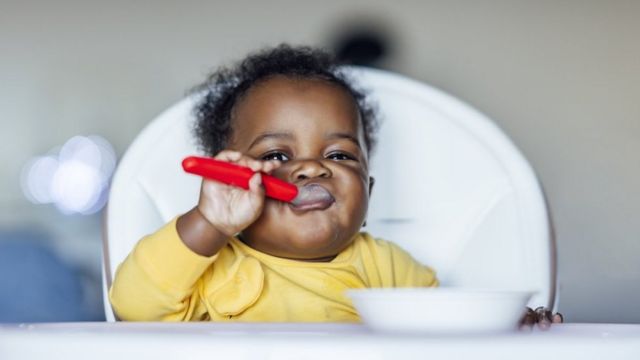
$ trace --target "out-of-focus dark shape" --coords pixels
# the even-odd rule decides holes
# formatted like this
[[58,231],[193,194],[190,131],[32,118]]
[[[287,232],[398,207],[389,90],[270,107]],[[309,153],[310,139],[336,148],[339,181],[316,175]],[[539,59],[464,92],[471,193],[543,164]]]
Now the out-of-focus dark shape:
[[392,51],[392,43],[390,34],[381,27],[373,24],[367,24],[348,27],[336,33],[333,37],[333,46],[334,52],[339,62],[346,64],[380,68],[384,67],[384,62],[390,55]]
[[79,321],[100,320],[91,310],[87,303],[83,289],[82,277],[79,271],[62,260],[46,243],[47,238],[45,234],[30,230],[0,231],[0,323]]

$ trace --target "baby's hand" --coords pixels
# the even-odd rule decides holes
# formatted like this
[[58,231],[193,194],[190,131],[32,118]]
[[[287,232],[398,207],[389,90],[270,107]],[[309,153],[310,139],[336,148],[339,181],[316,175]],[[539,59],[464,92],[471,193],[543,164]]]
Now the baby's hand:
[[236,151],[224,150],[213,157],[217,160],[224,161],[247,167],[256,172],[249,182],[249,190],[234,186],[224,184],[213,180],[203,179],[198,206],[198,209],[202,214],[217,230],[230,237],[243,230],[256,220],[260,215],[264,206],[265,196],[260,172],[269,173],[281,165],[279,161],[259,161]]
[[535,311],[530,308],[527,308],[527,313],[523,317],[520,322],[520,327],[524,329],[531,329],[536,323],[538,327],[542,330],[546,330],[554,323],[563,323],[563,318],[562,314],[558,313],[554,314],[545,307],[538,307]]

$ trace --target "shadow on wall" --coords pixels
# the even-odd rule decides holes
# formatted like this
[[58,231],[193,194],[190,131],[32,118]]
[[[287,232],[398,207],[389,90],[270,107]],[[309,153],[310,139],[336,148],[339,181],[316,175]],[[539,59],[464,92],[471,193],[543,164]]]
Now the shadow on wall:
[[83,276],[81,271],[72,267],[61,259],[47,244],[47,235],[31,230],[0,231],[0,322],[10,323],[23,322],[97,321],[105,320],[103,314],[96,314],[90,305],[83,284]]

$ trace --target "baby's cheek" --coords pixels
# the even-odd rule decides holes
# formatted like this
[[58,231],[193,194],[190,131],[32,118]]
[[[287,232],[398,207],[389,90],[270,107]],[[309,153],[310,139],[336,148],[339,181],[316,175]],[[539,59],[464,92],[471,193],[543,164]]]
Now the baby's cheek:
[[343,227],[350,229],[353,233],[359,231],[363,224],[365,219],[365,215],[367,211],[368,203],[367,199],[363,198],[359,199],[351,199],[353,200],[347,209],[345,209],[343,216],[342,215],[341,220]]

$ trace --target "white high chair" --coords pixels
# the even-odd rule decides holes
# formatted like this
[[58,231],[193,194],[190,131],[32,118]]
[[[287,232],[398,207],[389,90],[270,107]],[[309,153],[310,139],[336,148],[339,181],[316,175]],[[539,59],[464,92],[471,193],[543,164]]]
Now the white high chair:
[[[442,286],[506,289],[531,289],[538,290],[528,305],[553,307],[555,290],[555,247],[543,193],[529,164],[502,131],[489,119],[462,102],[432,87],[389,72],[371,69],[348,68],[358,86],[370,91],[371,99],[378,104],[382,120],[378,144],[371,161],[371,175],[376,178],[365,230],[378,237],[393,241],[408,251],[418,260],[436,269]],[[197,203],[201,178],[184,173],[180,162],[185,156],[197,153],[194,139],[191,135],[193,96],[179,102],[150,123],[135,140],[122,158],[112,183],[107,212],[103,265],[104,302],[107,320],[115,321],[107,293],[116,269],[141,237],[153,232],[174,217],[189,210]]]

